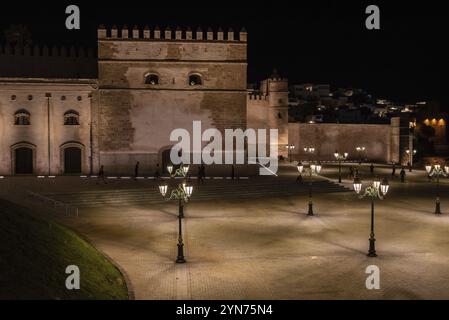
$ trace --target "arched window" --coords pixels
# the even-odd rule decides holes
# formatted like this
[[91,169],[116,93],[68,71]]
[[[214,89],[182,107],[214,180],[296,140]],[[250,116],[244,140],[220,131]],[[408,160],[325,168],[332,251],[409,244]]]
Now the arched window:
[[15,125],[30,125],[30,114],[27,110],[23,109],[19,109],[15,114]]
[[79,125],[79,113],[73,110],[70,110],[64,113],[64,125]]
[[202,85],[203,84],[201,76],[198,74],[191,74],[189,77],[189,85],[192,86]]
[[150,73],[145,75],[145,84],[155,85],[159,84],[159,79],[158,75]]

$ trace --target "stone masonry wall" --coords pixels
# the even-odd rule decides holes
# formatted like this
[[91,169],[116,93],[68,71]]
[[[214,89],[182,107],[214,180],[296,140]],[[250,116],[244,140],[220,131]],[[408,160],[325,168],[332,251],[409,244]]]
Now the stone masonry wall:
[[[202,121],[202,129],[215,128],[222,130],[229,128],[246,128],[246,43],[242,42],[153,40],[137,39],[99,39],[99,95],[98,100],[99,164],[104,165],[106,171],[120,173],[132,173],[136,161],[140,161],[140,170],[142,174],[152,174],[157,163],[162,164],[162,152],[177,143],[168,141],[173,129],[182,128],[192,132],[192,121]],[[202,85],[194,86],[189,85],[188,76],[193,73],[199,74],[203,81]],[[159,81],[158,85],[145,84],[145,76],[149,73],[158,75]]]
[[359,156],[356,151],[356,146],[365,146],[366,152],[361,156],[369,161],[380,162],[395,162],[399,161],[399,136],[396,132],[396,122],[394,118],[391,125],[379,125],[339,124],[322,123],[318,124],[298,123],[289,123],[289,143],[294,145],[295,149],[291,152],[293,160],[306,160],[308,156],[304,152],[303,147],[315,147],[315,153],[314,158],[317,160],[334,160],[333,154],[336,150],[341,153],[345,152],[349,152],[349,159],[358,160]]

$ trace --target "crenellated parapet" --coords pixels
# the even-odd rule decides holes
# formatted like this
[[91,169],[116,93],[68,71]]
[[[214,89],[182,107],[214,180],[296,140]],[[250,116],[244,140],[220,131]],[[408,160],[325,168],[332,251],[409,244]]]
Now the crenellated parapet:
[[0,45],[0,77],[15,77],[38,78],[97,78],[97,58],[96,51],[90,48],[87,49],[82,47],[78,48],[74,46],[67,47],[61,46],[40,46],[36,45],[32,46],[11,46],[7,44],[5,45]]
[[249,92],[247,96],[247,100],[252,101],[267,101],[268,99],[268,95],[260,93]]
[[80,58],[95,58],[95,54],[93,49],[91,48],[78,47],[72,46],[68,48],[64,46],[55,46],[49,47],[45,45],[41,46],[36,45],[32,46],[12,46],[8,44],[4,45],[0,45],[0,56],[11,56],[34,57],[45,57]]
[[269,80],[271,82],[288,82],[288,79],[287,78],[275,77],[271,77],[266,80]]
[[104,25],[100,25],[97,30],[97,35],[99,40],[109,39],[112,40],[142,40],[165,41],[189,41],[242,42],[247,42],[247,32],[244,27],[239,33],[235,33],[231,27],[226,32],[221,28],[215,31],[210,27],[204,32],[199,26],[194,32],[190,27],[184,28],[177,27],[174,29],[170,27],[167,27],[162,30],[156,25],[152,30],[147,26],[140,28],[136,25],[135,25],[130,29],[125,25],[119,28],[115,25],[109,28],[105,27]]

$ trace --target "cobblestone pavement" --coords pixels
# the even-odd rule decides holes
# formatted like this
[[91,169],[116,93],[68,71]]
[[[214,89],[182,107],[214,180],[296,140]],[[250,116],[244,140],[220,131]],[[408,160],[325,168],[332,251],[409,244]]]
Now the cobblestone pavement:
[[[78,216],[55,209],[51,216],[74,228],[91,240],[95,246],[106,253],[125,270],[137,299],[438,299],[449,299],[449,182],[443,179],[441,188],[443,216],[434,216],[435,186],[429,183],[423,171],[407,172],[407,183],[400,183],[398,178],[391,180],[391,191],[385,200],[376,202],[376,244],[379,257],[367,258],[370,216],[370,200],[359,200],[352,191],[314,194],[315,216],[307,217],[307,191],[300,189],[297,195],[280,196],[271,194],[253,199],[223,197],[194,201],[187,205],[183,222],[187,264],[175,264],[177,236],[177,207],[175,203],[133,203],[127,206],[110,206],[80,207]],[[365,289],[366,267],[374,264],[380,268],[380,290]],[[43,183],[38,188],[28,183],[28,189],[48,194],[61,189],[56,180],[53,187]],[[296,172],[294,166],[283,168],[281,177],[295,180]],[[336,181],[337,167],[324,168],[323,175]],[[82,184],[74,183],[63,192],[85,190]],[[361,172],[362,179],[367,182],[372,178],[366,166]],[[376,174],[390,176],[391,170],[387,168],[376,168]],[[260,188],[269,190],[280,186],[268,183]],[[350,188],[350,182],[345,178],[342,185]],[[104,186],[90,186],[92,192]],[[106,186],[108,190],[120,189],[115,186]],[[33,198],[26,201],[38,201]]]

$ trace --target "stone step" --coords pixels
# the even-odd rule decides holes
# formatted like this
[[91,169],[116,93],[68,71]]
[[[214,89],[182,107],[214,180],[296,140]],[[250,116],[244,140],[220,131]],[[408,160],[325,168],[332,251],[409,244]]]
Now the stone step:
[[[206,184],[197,186],[191,201],[203,201],[221,199],[240,199],[275,196],[294,196],[299,194],[308,192],[309,185],[306,183],[300,185],[286,180],[279,180],[277,183],[270,182],[225,184]],[[46,197],[63,203],[70,206],[79,207],[122,206],[134,204],[141,204],[160,203],[164,202],[157,189],[157,183],[150,188],[107,190],[83,191],[73,193],[52,193],[42,194]],[[351,190],[328,180],[321,180],[313,182],[313,193],[323,193],[346,192]]]

